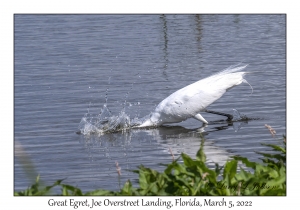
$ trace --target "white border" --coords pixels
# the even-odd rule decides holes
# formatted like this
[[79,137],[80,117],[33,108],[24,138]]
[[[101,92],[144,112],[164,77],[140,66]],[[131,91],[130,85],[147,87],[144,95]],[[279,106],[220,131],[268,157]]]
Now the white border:
[[[17,207],[35,209],[39,209],[54,208],[48,206],[48,201],[51,197],[23,198],[13,196],[13,106],[13,15],[16,13],[123,13],[203,13],[280,13],[287,14],[287,79],[288,83],[287,88],[287,98],[289,95],[291,100],[287,105],[287,112],[288,174],[288,191],[286,197],[225,197],[226,200],[252,200],[256,208],[266,207],[270,208],[274,207],[281,208],[296,204],[297,200],[297,193],[299,180],[296,179],[297,173],[296,168],[298,168],[297,145],[299,141],[295,134],[299,123],[295,120],[299,114],[298,95],[297,77],[299,70],[298,64],[299,56],[299,17],[296,1],[289,2],[285,1],[270,0],[264,1],[259,0],[243,1],[238,0],[230,1],[218,0],[202,1],[198,0],[172,1],[151,0],[145,1],[138,0],[82,1],[73,1],[51,0],[52,1],[23,0],[11,1],[5,0],[1,2],[1,40],[1,79],[0,83],[1,87],[1,114],[2,118],[1,123],[2,143],[0,147],[1,182],[0,199],[0,209],[14,209]],[[122,199],[120,197],[110,199]],[[64,196],[57,199],[64,199]],[[170,209],[178,209],[174,207]]]

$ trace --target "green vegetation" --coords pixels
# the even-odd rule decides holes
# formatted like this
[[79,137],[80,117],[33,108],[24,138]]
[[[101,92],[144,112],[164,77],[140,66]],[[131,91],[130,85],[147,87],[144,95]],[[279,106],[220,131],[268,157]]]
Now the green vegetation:
[[286,137],[283,135],[283,143],[281,146],[270,144],[262,144],[273,150],[272,154],[268,153],[257,153],[263,156],[261,159],[263,163],[251,162],[246,157],[235,156],[230,160],[221,168],[217,163],[215,168],[211,169],[205,164],[206,158],[203,149],[204,138],[202,140],[201,147],[196,155],[196,159],[193,159],[184,153],[170,164],[165,165],[165,170],[161,173],[150,168],[147,168],[142,165],[136,170],[132,172],[139,174],[139,188],[133,187],[129,179],[120,191],[96,190],[84,193],[78,188],[70,185],[62,184],[63,180],[56,181],[53,185],[44,187],[40,186],[38,177],[33,185],[26,190],[21,192],[15,192],[15,195],[47,195],[51,194],[51,189],[57,186],[61,188],[61,195],[116,195],[120,196],[137,195],[161,195],[182,196],[215,195],[219,196],[232,195],[242,195],[251,196],[264,195],[269,196],[279,195],[283,196],[286,195]]

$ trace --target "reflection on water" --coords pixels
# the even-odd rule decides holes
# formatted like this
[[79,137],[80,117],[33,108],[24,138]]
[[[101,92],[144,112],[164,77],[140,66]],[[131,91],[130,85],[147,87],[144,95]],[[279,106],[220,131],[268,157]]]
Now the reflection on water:
[[[187,129],[183,127],[179,126],[172,126],[168,127],[164,126],[166,127],[162,127],[152,130],[143,131],[150,135],[152,135],[162,147],[167,152],[170,148],[174,154],[178,154],[185,153],[189,155],[194,158],[198,150],[200,149],[201,139],[208,135],[208,132],[204,131],[206,126],[193,129]],[[207,157],[207,164],[212,163],[212,166],[214,166],[214,163],[218,163],[219,165],[223,165],[228,159],[230,155],[229,153],[220,147],[214,146],[213,141],[209,140],[204,142],[204,150]],[[216,127],[214,131],[229,128],[226,126],[222,126],[220,127]],[[214,132],[213,130],[209,132]]]
[[167,70],[169,61],[168,59],[168,35],[167,22],[166,17],[165,15],[161,15],[160,18],[162,22],[163,26],[163,30],[164,44],[163,50],[165,63],[163,67],[164,71],[163,69],[163,74],[165,77],[167,81],[168,79],[168,77],[166,73],[166,68]]

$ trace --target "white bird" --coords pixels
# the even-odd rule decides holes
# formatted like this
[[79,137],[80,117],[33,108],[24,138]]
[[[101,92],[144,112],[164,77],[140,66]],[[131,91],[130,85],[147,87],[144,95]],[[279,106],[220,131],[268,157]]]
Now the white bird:
[[190,118],[194,118],[204,123],[205,124],[209,123],[201,116],[200,112],[205,112],[227,116],[231,121],[232,115],[211,111],[205,110],[208,106],[217,100],[227,91],[235,86],[239,85],[243,82],[249,84],[253,93],[253,89],[251,86],[243,77],[247,72],[238,72],[244,69],[248,65],[235,65],[228,68],[218,73],[208,77],[200,80],[181,89],[175,92],[160,102],[153,112],[150,114],[149,118],[142,123],[136,127],[142,127],[157,126],[168,123],[175,123],[184,121]]

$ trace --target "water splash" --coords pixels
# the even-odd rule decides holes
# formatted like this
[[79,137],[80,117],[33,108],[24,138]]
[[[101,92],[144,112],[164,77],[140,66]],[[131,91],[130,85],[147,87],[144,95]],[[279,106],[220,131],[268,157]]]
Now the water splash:
[[235,131],[236,132],[240,130],[240,128],[241,128],[247,124],[248,124],[248,121],[255,120],[261,120],[264,118],[260,118],[254,117],[256,118],[251,117],[247,117],[246,115],[240,113],[238,110],[234,109],[233,110],[233,117],[232,121],[233,123],[233,127]]
[[79,124],[78,129],[80,130],[76,133],[84,134],[82,135],[98,134],[100,135],[105,133],[109,133],[121,131],[123,132],[126,131],[135,126],[141,125],[145,120],[149,119],[150,115],[148,115],[140,119],[136,117],[130,120],[130,116],[125,112],[125,108],[123,106],[123,109],[117,115],[113,115],[109,109],[108,108],[106,104],[104,104],[103,107],[98,115],[93,115],[89,113],[86,113]]
[[234,109],[233,110],[233,117],[232,121],[239,121],[248,119],[246,115],[240,113],[238,110]]
[[265,118],[253,117],[249,117],[243,114],[241,114],[238,110],[234,109],[233,110],[233,118],[232,120],[233,122],[238,121],[244,121],[257,120],[261,120]]

